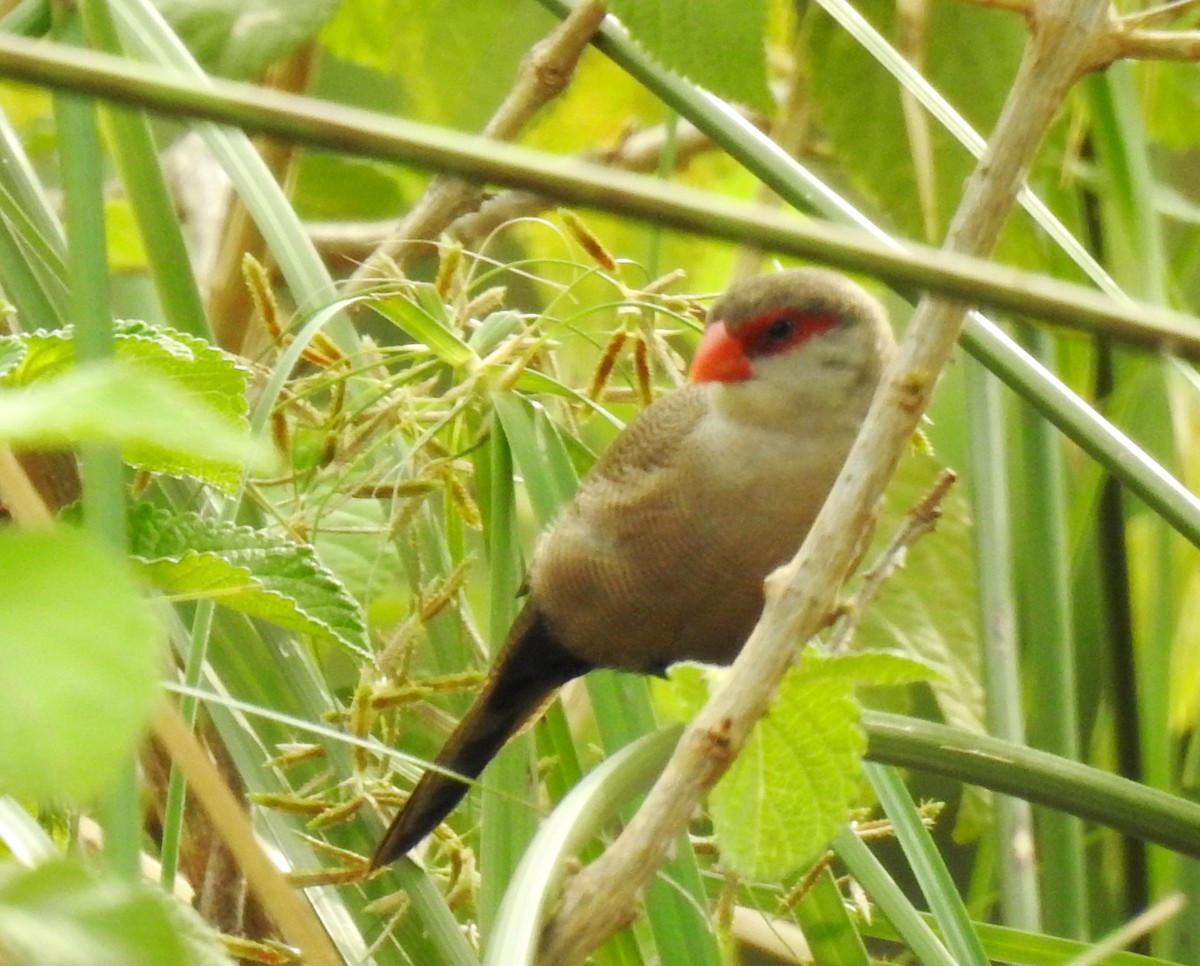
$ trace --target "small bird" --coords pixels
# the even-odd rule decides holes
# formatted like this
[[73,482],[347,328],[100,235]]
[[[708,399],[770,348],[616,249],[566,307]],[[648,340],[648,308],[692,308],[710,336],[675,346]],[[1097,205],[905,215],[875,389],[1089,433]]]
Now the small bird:
[[[757,276],[731,286],[711,307],[707,326],[694,358],[689,384],[656,400],[630,422],[581,482],[576,495],[539,539],[528,570],[528,597],[481,691],[436,758],[436,765],[473,779],[557,687],[597,667],[660,675],[677,660],[730,663],[748,638],[764,606],[763,580],[798,549],[839,473],[895,345],[883,306],[852,281],[826,269],[798,268]],[[374,869],[399,859],[441,822],[466,793],[467,785],[440,772],[425,772],[371,858]]]

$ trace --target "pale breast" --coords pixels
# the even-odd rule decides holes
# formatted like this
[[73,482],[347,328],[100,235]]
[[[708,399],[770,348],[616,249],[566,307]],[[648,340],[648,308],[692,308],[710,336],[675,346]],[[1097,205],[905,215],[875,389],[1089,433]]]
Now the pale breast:
[[835,477],[854,434],[852,420],[842,429],[827,425],[817,432],[801,418],[784,432],[732,424],[705,402],[711,387],[694,386],[666,397],[635,420],[582,484],[578,495],[539,543],[530,571],[531,593],[567,648],[594,664],[642,671],[657,670],[681,658],[726,663],[737,654],[762,610],[762,579],[797,550]]

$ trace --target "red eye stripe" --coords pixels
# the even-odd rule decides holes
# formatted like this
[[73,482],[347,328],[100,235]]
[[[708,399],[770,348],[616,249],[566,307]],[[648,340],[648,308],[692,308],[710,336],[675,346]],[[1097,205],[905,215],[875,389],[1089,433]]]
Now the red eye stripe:
[[807,311],[784,308],[765,313],[747,323],[736,336],[743,346],[746,355],[752,357],[776,355],[786,351],[836,326],[841,320],[836,313],[828,311]]

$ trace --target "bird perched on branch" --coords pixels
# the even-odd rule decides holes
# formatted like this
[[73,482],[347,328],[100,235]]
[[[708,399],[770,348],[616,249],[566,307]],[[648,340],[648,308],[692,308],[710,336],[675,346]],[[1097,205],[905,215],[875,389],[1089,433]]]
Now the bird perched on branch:
[[[583,479],[575,496],[539,540],[529,567],[529,594],[483,688],[435,760],[441,767],[473,779],[556,688],[596,667],[657,674],[680,659],[728,664],[743,646],[763,609],[763,579],[798,550],[846,458],[895,343],[884,311],[864,290],[840,274],[804,267],[763,275],[735,284],[714,303],[692,367],[690,384],[658,399],[635,418]],[[466,793],[467,784],[430,770],[422,777],[375,851],[373,869],[400,858],[441,822]]]

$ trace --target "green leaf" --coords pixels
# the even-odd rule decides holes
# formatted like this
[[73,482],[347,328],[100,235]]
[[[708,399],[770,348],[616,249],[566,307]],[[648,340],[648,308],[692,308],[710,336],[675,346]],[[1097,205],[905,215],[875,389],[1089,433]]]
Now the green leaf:
[[311,536],[320,560],[326,563],[355,599],[368,602],[379,595],[395,595],[405,583],[406,578],[399,553],[393,541],[379,539],[379,535],[388,532],[390,509],[383,501],[372,499],[346,499],[338,505],[327,508],[321,518],[321,526]]
[[[810,648],[801,662],[785,678],[771,712],[757,725],[748,743],[710,796],[710,812],[725,863],[745,877],[777,879],[796,871],[823,849],[847,818],[861,786],[861,761],[866,742],[858,726],[859,706],[853,695],[854,683],[904,683],[929,677],[928,667],[895,654],[819,655]],[[672,666],[668,681],[652,681],[658,711],[683,720],[690,719],[706,701],[712,686],[728,673],[725,669],[686,663]]]
[[311,546],[298,544],[269,533],[200,516],[188,511],[168,511],[145,504],[135,507],[130,513],[130,547],[132,556],[146,578],[166,593],[198,597],[210,596],[223,605],[301,633],[330,638],[362,656],[366,656],[366,630],[361,608],[341,583],[319,559]]
[[463,130],[480,130],[492,114],[510,86],[528,49],[554,27],[554,20],[538,4],[520,0],[497,3],[465,3],[460,0],[423,0],[398,4],[397,0],[343,0],[336,16],[321,33],[321,44],[336,58],[372,71],[345,72],[339,99],[393,113],[399,108],[406,116]]
[[850,680],[827,677],[818,681],[807,680],[802,665],[790,671],[781,688],[779,698],[711,794],[710,811],[724,862],[744,877],[778,879],[796,871],[823,850],[847,819],[861,786],[861,760],[866,741],[858,727],[859,709]]
[[[204,340],[170,328],[154,326],[139,320],[124,320],[116,323],[114,331],[114,353],[118,359],[142,365],[173,381],[202,399],[214,410],[234,419],[245,420],[247,415],[246,393],[250,372],[236,357]],[[42,330],[0,339],[0,373],[4,384],[18,386],[67,371],[75,364],[74,331],[68,328],[50,331]]]
[[511,310],[494,311],[484,318],[475,329],[468,340],[469,346],[477,353],[483,355],[489,352],[511,335],[520,329],[524,318],[521,313]]
[[920,658],[889,651],[863,651],[839,655],[825,655],[814,649],[808,649],[804,657],[806,679],[816,681],[826,678],[846,680],[862,685],[873,686],[897,686],[936,680],[941,678],[940,672],[933,666]]
[[773,111],[774,103],[766,84],[766,59],[765,55],[766,7],[764,0],[750,0],[736,4],[715,0],[612,0],[610,7],[640,44],[663,65],[721,96],[759,110]]
[[445,364],[456,368],[479,359],[474,351],[455,333],[450,329],[444,305],[433,287],[427,284],[414,285],[414,294],[389,297],[370,301],[371,306],[393,322],[408,335],[422,344]]
[[211,929],[193,912],[165,894],[149,886],[87,868],[78,862],[54,861],[27,870],[10,863],[0,875],[0,945],[10,966],[173,966],[218,966],[230,963]]
[[824,868],[796,908],[797,919],[810,946],[812,961],[827,966],[868,966],[870,961],[861,938],[850,916],[847,904],[830,869]]
[[[943,503],[943,514],[934,531],[925,535],[906,551],[904,566],[890,576],[861,620],[858,638],[862,647],[886,650],[899,648],[938,672],[928,682],[946,724],[983,734],[985,709],[977,631],[978,609],[975,562],[969,508],[958,487],[951,489]],[[888,491],[875,542],[865,559],[870,562],[894,533],[903,517],[930,487],[942,465],[926,454],[912,454],[903,462]],[[967,786],[958,816],[957,835],[970,839],[988,822],[991,801],[986,791]]]
[[133,750],[157,697],[159,666],[158,633],[127,567],[81,533],[67,528],[0,531],[0,668],[0,735],[0,788],[17,794],[80,801],[103,792]]
[[251,439],[243,426],[216,412],[168,379],[148,369],[113,359],[80,366],[62,375],[18,389],[0,390],[0,439],[17,447],[38,448],[62,447],[89,440],[117,444],[127,462],[160,472],[197,476],[229,491],[237,487],[244,465],[263,472],[270,469],[274,462],[268,441]]
[[512,393],[498,393],[493,396],[493,405],[513,454],[514,461],[523,480],[539,526],[544,528],[553,520],[559,509],[574,493],[578,480],[558,430],[539,407]]
[[[746,746],[710,796],[710,811],[725,863],[746,877],[778,879],[799,869],[825,847],[847,818],[861,786],[861,762],[865,741],[858,726],[859,706],[853,695],[855,685],[896,686],[934,679],[939,673],[923,660],[892,652],[865,652],[826,656],[810,646],[799,664],[787,674],[770,713],[758,724]],[[693,718],[727,670],[683,662],[670,668],[668,681],[652,681],[657,709],[664,715],[681,720]]]
[[[193,336],[137,321],[123,321],[115,329],[115,353],[119,364],[114,376],[79,376],[97,381],[92,391],[109,398],[105,412],[79,412],[76,435],[59,440],[68,443],[90,438],[119,442],[124,460],[149,471],[198,477],[228,491],[240,483],[243,463],[250,461],[256,468],[267,469],[273,464],[266,444],[253,445],[246,437],[247,419],[246,389],[250,372],[231,355]],[[33,388],[45,380],[71,373],[75,358],[73,331],[68,328],[0,338],[0,385]],[[149,385],[142,385],[130,365],[146,375]]]
[[154,4],[197,58],[210,71],[236,79],[255,79],[268,67],[314,37],[338,9],[341,0],[307,0],[303,4],[291,0],[154,0]]

